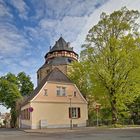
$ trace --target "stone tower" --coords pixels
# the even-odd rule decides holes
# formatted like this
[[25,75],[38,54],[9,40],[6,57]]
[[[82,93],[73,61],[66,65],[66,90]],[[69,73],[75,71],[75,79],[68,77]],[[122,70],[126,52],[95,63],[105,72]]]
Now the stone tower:
[[45,59],[45,64],[40,68],[39,69],[37,72],[37,80],[38,86],[39,84],[46,76],[46,75],[56,67],[60,70],[65,74],[67,75],[68,69],[69,66],[68,66],[71,62],[79,60],[78,59],[78,54],[74,52],[72,47],[70,47],[70,43],[65,41],[61,36],[58,41],[56,41],[55,45],[51,48],[50,49],[50,50],[47,54],[46,52]]

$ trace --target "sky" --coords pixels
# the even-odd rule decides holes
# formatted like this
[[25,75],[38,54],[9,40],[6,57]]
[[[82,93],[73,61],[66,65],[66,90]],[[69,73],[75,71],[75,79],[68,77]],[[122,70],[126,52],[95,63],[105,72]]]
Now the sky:
[[[43,65],[44,61],[44,56],[49,50],[50,46],[53,46],[61,35],[66,41],[71,43],[71,47],[74,47],[74,51],[76,51],[79,55],[81,48],[81,46],[84,42],[87,34],[90,28],[97,24],[100,18],[100,13],[105,12],[108,14],[112,13],[114,10],[118,10],[125,6],[129,9],[140,10],[140,0],[0,0],[0,76],[4,75],[9,72],[16,74],[23,71],[30,77],[36,87],[36,71]],[[0,111],[4,112],[6,110],[0,106]]]

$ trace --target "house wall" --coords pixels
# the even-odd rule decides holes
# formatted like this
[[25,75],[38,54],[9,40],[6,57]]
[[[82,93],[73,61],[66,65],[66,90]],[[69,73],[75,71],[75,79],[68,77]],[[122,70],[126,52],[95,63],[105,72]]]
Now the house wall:
[[3,120],[4,122],[4,119],[0,117],[0,127],[4,125]]
[[[88,119],[87,104],[86,102],[81,95],[81,94],[74,84],[72,84],[48,82],[41,90],[39,94],[33,99],[32,103],[32,107],[35,108],[35,109],[32,115],[33,115],[32,122],[33,129],[36,128],[40,128],[40,121],[42,120],[46,120],[47,122],[47,127],[69,127],[70,123],[69,114],[70,100],[67,95],[73,95],[73,94],[76,90],[76,97],[73,96],[71,100],[72,107],[80,107],[81,117],[78,119],[73,119],[73,124],[78,124],[78,126],[86,126],[86,120]],[[57,86],[64,87],[66,87],[66,96],[57,96],[56,93]],[[47,89],[47,96],[44,96],[44,89]]]
[[[23,120],[21,117],[20,115],[19,125],[19,128],[31,128],[32,122],[32,113],[30,113],[30,120]],[[31,107],[30,103],[27,104],[21,108],[21,111],[23,111],[23,110],[28,108]]]
[[[80,107],[80,112],[81,116],[80,118],[72,119],[73,123],[74,124],[78,126],[86,126],[86,121],[88,120],[88,116],[87,103],[79,91],[74,84],[58,83],[51,82],[47,82],[44,86],[40,91],[37,96],[34,97],[30,102],[30,104],[25,105],[27,106],[22,107],[22,110],[27,109],[25,108],[33,107],[33,111],[31,114],[30,120],[22,120],[22,126],[26,127],[31,126],[32,130],[33,129],[41,128],[41,121],[45,121],[46,125],[47,128],[70,127],[69,109],[70,105],[70,100],[68,96],[67,95],[72,95],[76,90],[76,97],[73,96],[71,100],[71,107]],[[66,87],[66,96],[57,96],[56,92],[57,86],[59,86]],[[44,94],[44,89],[47,89],[47,96],[45,95]]]
[[[34,110],[32,114],[33,118],[32,119],[32,129],[42,128],[41,127],[40,122],[41,120],[45,120],[47,123],[47,128],[53,128],[70,127],[69,109],[70,105],[69,103],[51,103],[36,102],[32,103],[32,108],[33,106]],[[72,107],[80,107],[81,117],[76,119],[72,119],[74,125],[75,123],[78,126],[86,126],[86,122],[88,118],[87,113],[87,105],[85,104],[74,104],[73,102]]]

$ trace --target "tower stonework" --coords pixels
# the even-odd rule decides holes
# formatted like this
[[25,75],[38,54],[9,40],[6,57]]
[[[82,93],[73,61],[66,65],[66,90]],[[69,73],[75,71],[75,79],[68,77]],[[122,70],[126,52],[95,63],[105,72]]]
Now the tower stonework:
[[77,61],[78,59],[78,54],[74,52],[72,47],[70,47],[70,43],[65,41],[61,36],[58,41],[56,41],[55,45],[51,48],[50,49],[50,50],[47,54],[46,52],[45,58],[45,62],[43,66],[39,68],[39,70],[37,72],[37,80],[38,86],[42,80],[46,77],[46,75],[56,67],[60,70],[65,74],[67,75],[69,67],[69,64],[74,61]]

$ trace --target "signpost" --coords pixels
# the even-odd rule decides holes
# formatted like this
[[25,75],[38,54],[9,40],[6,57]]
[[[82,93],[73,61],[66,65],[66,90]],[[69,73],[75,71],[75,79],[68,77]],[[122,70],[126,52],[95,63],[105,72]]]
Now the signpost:
[[71,102],[73,95],[71,94],[69,95],[68,96],[68,97],[70,101],[70,128],[72,131],[72,102]]
[[33,108],[31,107],[29,107],[29,112],[33,112]]

